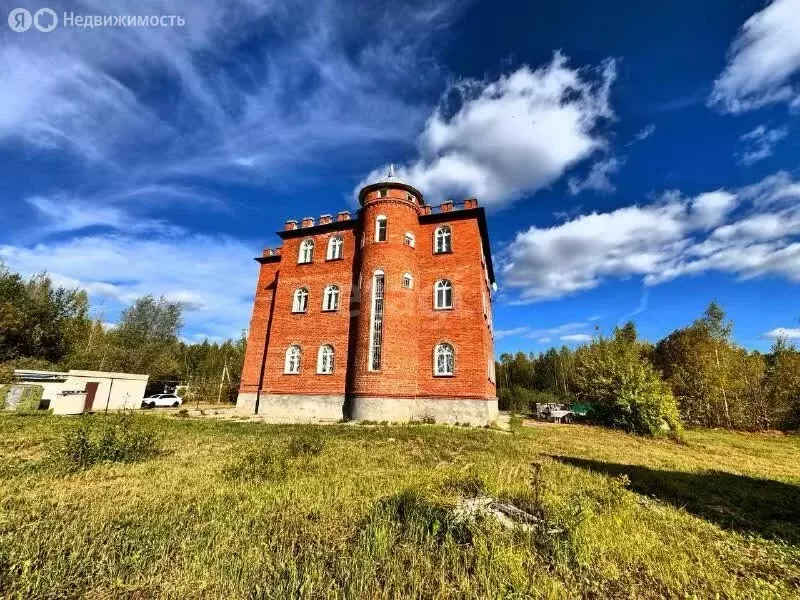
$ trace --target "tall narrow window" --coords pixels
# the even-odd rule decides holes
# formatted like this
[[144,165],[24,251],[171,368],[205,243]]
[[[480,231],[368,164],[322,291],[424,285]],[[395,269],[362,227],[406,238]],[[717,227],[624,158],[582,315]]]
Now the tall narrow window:
[[339,307],[340,288],[336,285],[330,285],[325,288],[323,299],[323,311],[337,311]]
[[448,226],[441,226],[436,229],[434,237],[435,239],[435,247],[434,249],[435,253],[448,253],[452,251],[451,236],[452,238],[451,228]]
[[342,236],[334,236],[329,239],[327,251],[327,260],[333,260],[342,258],[343,244],[343,240]]
[[382,328],[384,308],[384,275],[383,271],[376,271],[374,276],[372,298],[372,318],[370,336],[370,370],[375,371],[379,370],[381,366],[382,344]]
[[300,248],[298,262],[301,264],[307,263],[311,263],[313,259],[314,243],[313,239],[306,239],[301,243]]
[[434,304],[434,309],[449,309],[453,308],[453,292],[452,283],[447,280],[440,280],[435,283]]
[[292,312],[295,313],[303,313],[307,312],[308,304],[308,300],[309,294],[307,288],[299,288],[295,290],[293,299]]
[[403,288],[410,289],[414,288],[413,287],[413,278],[411,274],[409,273],[404,273],[403,275],[402,282]]
[[445,343],[441,343],[436,346],[434,354],[434,372],[436,376],[450,376],[454,375],[454,351],[452,345]]
[[415,247],[415,239],[413,234],[409,232],[406,232],[404,238],[404,245],[411,247]]
[[299,374],[301,362],[302,352],[300,347],[296,345],[292,345],[286,350],[284,373],[287,374]]
[[318,351],[317,368],[317,374],[332,374],[334,370],[334,348],[330,345],[322,345]]
[[375,237],[375,242],[383,242],[387,240],[387,217],[381,215],[376,218]]

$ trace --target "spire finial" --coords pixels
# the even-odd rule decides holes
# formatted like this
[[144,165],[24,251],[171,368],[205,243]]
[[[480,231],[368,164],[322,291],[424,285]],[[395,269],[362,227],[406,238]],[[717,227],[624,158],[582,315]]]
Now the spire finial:
[[389,178],[394,178],[395,176],[394,166],[393,163],[390,163],[388,175]]

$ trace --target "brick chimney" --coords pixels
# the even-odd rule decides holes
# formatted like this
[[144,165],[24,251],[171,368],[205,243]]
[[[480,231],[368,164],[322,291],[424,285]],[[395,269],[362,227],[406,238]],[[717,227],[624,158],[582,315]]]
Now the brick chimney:
[[440,208],[441,212],[451,212],[453,209],[453,203],[452,199],[442,203]]
[[270,257],[275,255],[274,249],[270,248],[264,248],[262,255],[264,257]]
[[322,225],[328,224],[332,222],[332,216],[328,214],[324,214],[322,215],[321,215],[319,220],[319,224]]
[[477,208],[478,206],[478,202],[476,198],[469,198],[464,201],[465,206],[465,209],[470,209]]
[[423,214],[427,215],[431,214],[432,210],[432,209],[430,205],[427,205],[423,206]]
[[350,219],[350,215],[349,211],[340,211],[337,215],[337,221],[346,221]]
[[313,227],[314,225],[314,218],[312,217],[304,217],[301,222],[301,226],[302,228]]
[[282,247],[277,247],[275,250],[275,255],[280,256],[282,253]]
[[295,220],[286,220],[284,230],[288,231],[291,230],[296,230],[297,228],[297,221]]

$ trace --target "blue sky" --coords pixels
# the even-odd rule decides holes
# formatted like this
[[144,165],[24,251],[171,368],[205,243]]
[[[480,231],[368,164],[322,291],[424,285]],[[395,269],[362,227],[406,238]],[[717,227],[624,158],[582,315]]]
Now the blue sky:
[[[0,258],[26,275],[46,269],[58,282],[87,288],[97,317],[113,324],[126,304],[144,293],[163,294],[186,304],[186,340],[235,336],[247,326],[261,247],[275,245],[284,220],[355,208],[354,189],[384,172],[390,162],[433,203],[475,195],[487,210],[499,291],[494,303],[497,351],[539,351],[550,345],[577,344],[632,317],[652,342],[696,318],[711,299],[720,300],[736,324],[736,340],[750,348],[767,349],[778,330],[800,339],[800,0],[644,3],[640,2],[353,2],[276,3],[265,0],[4,2],[0,39]],[[63,27],[63,15],[181,15],[184,27]],[[37,8],[52,7],[62,20],[53,32],[14,32],[4,21],[11,7]]]

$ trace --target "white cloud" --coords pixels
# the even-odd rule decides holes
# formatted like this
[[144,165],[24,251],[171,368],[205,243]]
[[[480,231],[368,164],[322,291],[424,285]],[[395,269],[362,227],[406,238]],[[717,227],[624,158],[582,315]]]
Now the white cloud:
[[27,275],[40,272],[45,265],[51,277],[61,285],[82,287],[90,293],[93,309],[113,318],[121,307],[146,294],[162,295],[185,304],[186,330],[190,333],[200,331],[215,336],[236,337],[240,331],[248,326],[257,268],[253,258],[259,254],[255,248],[225,237],[187,234],[173,238],[135,239],[119,233],[103,235],[87,235],[64,241],[53,241],[29,247],[0,245],[0,258],[5,260],[10,268]]
[[716,81],[708,102],[727,112],[737,113],[758,108],[770,103],[781,102],[797,105],[800,101],[800,95],[792,80],[800,68],[800,3],[796,0],[775,0],[745,22],[729,50],[728,63]]
[[624,161],[613,156],[609,156],[593,164],[586,177],[583,179],[572,177],[568,180],[568,189],[573,196],[587,190],[593,190],[599,192],[608,193],[612,192],[616,189],[614,185],[611,181],[611,175],[616,174]]
[[495,339],[499,340],[507,337],[511,337],[526,333],[531,330],[529,327],[519,327],[506,330],[495,330],[494,335]]
[[772,155],[775,145],[788,135],[788,129],[784,127],[774,128],[770,129],[763,125],[761,125],[739,137],[745,147],[744,151],[739,155],[739,160],[742,164],[749,165],[764,159]]
[[592,340],[592,336],[587,334],[570,334],[559,337],[561,341],[575,343],[583,343],[588,342]]
[[800,328],[788,328],[778,327],[780,328],[775,328],[763,334],[763,337],[771,339],[783,338],[788,339],[800,339]]
[[712,271],[729,273],[743,279],[769,274],[800,282],[800,185],[780,173],[735,193],[719,190],[687,198],[676,192],[667,193],[658,201],[647,205],[623,207],[610,212],[583,215],[551,228],[532,227],[517,234],[500,260],[502,280],[506,287],[520,290],[520,302],[531,302],[561,297],[594,288],[609,279],[641,278],[645,285],[655,285],[678,277]]
[[[556,52],[550,64],[534,70],[526,65],[492,82],[462,81],[454,86],[428,120],[419,141],[420,156],[416,161],[397,170],[397,175],[419,187],[432,199],[453,195],[476,196],[486,205],[503,205],[522,195],[550,185],[571,167],[607,145],[600,126],[614,117],[609,98],[611,87],[617,75],[614,60],[606,61],[593,77],[588,70],[570,68],[566,57]],[[383,166],[370,173],[360,185],[383,178],[387,170]],[[451,109],[453,99],[457,109]]]

